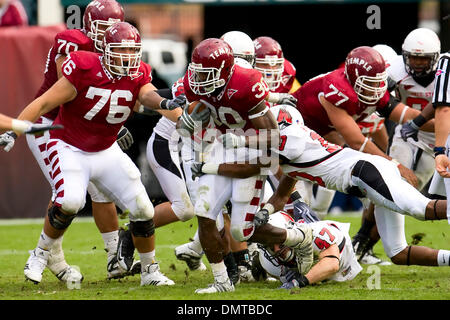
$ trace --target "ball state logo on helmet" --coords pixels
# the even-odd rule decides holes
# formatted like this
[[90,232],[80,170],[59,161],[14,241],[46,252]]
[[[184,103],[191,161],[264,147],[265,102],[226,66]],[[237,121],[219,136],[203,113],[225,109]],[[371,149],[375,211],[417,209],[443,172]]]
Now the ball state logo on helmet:
[[[117,22],[106,30],[103,38],[104,56],[105,64],[109,67],[109,71],[113,74],[119,76],[126,76],[135,77],[139,76],[139,69],[141,60],[142,52],[141,38],[137,29],[128,23],[124,22]],[[121,50],[121,52],[116,52],[117,50]]]
[[225,41],[214,38],[210,38],[204,40],[197,45],[193,51],[191,61],[188,67],[188,80],[191,90],[198,95],[207,95],[224,86],[230,78],[234,70],[234,57],[231,47]]
[[284,70],[284,59],[283,52],[279,43],[275,40],[269,37],[259,37],[254,40],[255,52],[255,68],[263,74],[264,79],[269,86],[269,90],[273,91],[279,87],[281,83]]
[[364,46],[353,49],[347,56],[345,63],[345,74],[357,94],[359,101],[368,105],[374,105],[383,97],[387,89],[387,76],[385,62],[380,53],[371,47]]
[[283,125],[297,124],[304,125],[304,121],[300,113],[296,108],[289,105],[275,105],[269,109],[272,113],[274,115],[275,119],[279,125],[285,124]]
[[102,41],[106,29],[116,22],[124,21],[124,11],[121,5],[116,0],[94,0],[89,3],[85,10],[83,18],[83,26],[88,36],[93,40],[95,47],[99,52],[103,52]]

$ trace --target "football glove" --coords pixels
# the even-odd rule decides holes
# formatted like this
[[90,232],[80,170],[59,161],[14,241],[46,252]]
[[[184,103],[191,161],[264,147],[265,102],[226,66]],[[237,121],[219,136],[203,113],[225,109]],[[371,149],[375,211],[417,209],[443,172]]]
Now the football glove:
[[117,142],[122,150],[123,151],[125,151],[129,149],[134,142],[133,136],[132,135],[128,129],[126,127],[122,126],[117,136]]
[[179,107],[183,109],[186,105],[186,99],[185,95],[180,95],[175,98],[170,100],[168,99],[163,99],[160,103],[160,108],[162,109],[169,110],[173,110]]
[[180,118],[181,123],[180,124],[180,129],[186,130],[191,134],[193,134],[196,128],[202,127],[202,124],[209,120],[210,116],[210,112],[209,108],[206,108],[201,111],[199,111],[200,106],[205,102],[202,100],[199,101],[201,102],[197,104],[192,111],[190,115],[188,112],[188,108],[185,108]]
[[255,214],[253,222],[254,222],[255,227],[258,227],[263,225],[267,223],[269,219],[269,213],[267,209],[261,209]]
[[194,180],[198,177],[200,177],[204,175],[206,173],[202,172],[202,167],[203,169],[204,163],[202,162],[194,162],[193,164],[192,162],[191,168],[192,176],[192,180]]
[[413,138],[417,143],[418,139],[418,134],[419,128],[412,120],[409,121],[403,124],[400,131],[402,139],[406,142],[408,138]]
[[222,143],[224,147],[224,148],[229,149],[236,148],[245,147],[245,136],[237,135],[236,135],[232,133],[227,133],[220,136],[219,139]]
[[0,146],[3,146],[4,150],[4,151],[9,152],[13,147],[15,143],[15,139],[17,138],[17,134],[13,131],[8,131],[0,135]]
[[303,219],[306,223],[310,223],[315,222],[320,220],[317,215],[307,204],[303,202],[299,199],[298,199],[293,202],[294,210],[294,220],[297,221],[301,219]]
[[295,107],[297,106],[297,98],[288,93],[279,93],[279,98],[277,104],[281,104],[288,105]]

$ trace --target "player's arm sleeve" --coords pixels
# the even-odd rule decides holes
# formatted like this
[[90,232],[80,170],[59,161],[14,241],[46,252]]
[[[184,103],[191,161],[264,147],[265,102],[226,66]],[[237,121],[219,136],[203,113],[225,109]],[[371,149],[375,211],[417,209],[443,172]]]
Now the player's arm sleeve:
[[382,97],[387,101],[383,103],[382,104],[383,107],[377,109],[378,114],[383,117],[387,119],[389,119],[390,116],[393,110],[401,103],[399,99],[395,97],[391,94],[389,94],[389,96],[385,98],[386,97]]
[[306,143],[303,133],[299,127],[290,125],[286,128],[280,130],[280,137],[279,144],[278,148],[272,148],[272,150],[280,156],[281,163],[287,163],[297,158],[304,152]]
[[446,54],[441,57],[438,63],[435,79],[435,86],[432,101],[433,107],[435,108],[443,106],[450,106],[450,91],[449,82],[450,74],[449,76],[450,68],[449,64],[450,60],[450,55]]

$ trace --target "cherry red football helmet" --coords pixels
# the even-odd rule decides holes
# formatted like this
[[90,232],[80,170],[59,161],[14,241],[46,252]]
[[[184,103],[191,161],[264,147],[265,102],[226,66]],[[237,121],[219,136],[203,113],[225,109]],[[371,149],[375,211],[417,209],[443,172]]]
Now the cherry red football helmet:
[[276,89],[280,86],[284,69],[284,59],[283,52],[280,45],[277,41],[269,37],[264,36],[256,38],[254,41],[255,51],[255,69],[259,70],[263,75],[266,82],[269,86],[270,91],[274,91]]
[[222,40],[214,38],[210,38],[204,40],[197,45],[193,51],[191,59],[191,62],[188,67],[188,82],[191,89],[195,94],[202,95],[206,95],[223,86],[227,83],[234,70],[234,58],[232,49],[229,44]]
[[83,18],[83,25],[88,35],[94,42],[95,47],[100,53],[102,50],[102,40],[106,29],[113,24],[117,22],[124,21],[124,11],[121,5],[115,0],[93,0],[87,5]]
[[384,95],[387,89],[387,76],[385,62],[380,53],[371,47],[364,46],[353,49],[348,55],[345,62],[345,73],[347,78],[353,87],[358,96],[359,101],[369,105],[376,104]]
[[[111,26],[105,31],[103,39],[103,44],[105,63],[113,74],[120,76],[133,76],[138,72],[141,60],[142,52],[142,48],[140,35],[137,29],[127,22],[117,22]],[[119,49],[131,49],[127,52],[120,52]]]

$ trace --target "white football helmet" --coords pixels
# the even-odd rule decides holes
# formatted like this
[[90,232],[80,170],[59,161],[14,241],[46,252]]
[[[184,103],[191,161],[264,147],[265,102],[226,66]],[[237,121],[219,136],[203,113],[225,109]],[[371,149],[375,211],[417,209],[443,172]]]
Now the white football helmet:
[[379,52],[382,56],[385,61],[386,65],[387,64],[394,59],[398,55],[390,46],[383,44],[378,44],[372,47],[372,48]]
[[[410,75],[418,77],[427,76],[435,72],[441,49],[441,43],[436,33],[430,29],[424,28],[419,28],[410,32],[405,39],[402,48],[402,52],[406,70]],[[427,66],[413,66],[410,62],[410,56],[421,57],[428,57],[430,60]]]
[[274,116],[277,123],[286,122],[290,124],[297,124],[304,125],[304,121],[302,116],[298,110],[294,107],[289,105],[276,105],[274,106],[273,106],[269,109],[272,113]]
[[253,67],[255,60],[255,50],[252,39],[245,33],[240,31],[231,31],[222,35],[220,39],[228,43],[231,47],[233,51],[234,58],[240,58],[245,60]]

